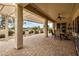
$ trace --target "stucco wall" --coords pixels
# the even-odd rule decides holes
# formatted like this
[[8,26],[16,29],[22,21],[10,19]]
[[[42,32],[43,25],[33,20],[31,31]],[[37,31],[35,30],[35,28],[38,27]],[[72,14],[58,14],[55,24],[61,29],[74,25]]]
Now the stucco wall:
[[[74,14],[72,20],[72,25],[73,27],[73,22],[78,15],[79,17],[79,9],[78,7]],[[73,36],[77,36],[78,34],[72,31],[73,35]],[[74,27],[75,27],[75,26],[74,25]]]

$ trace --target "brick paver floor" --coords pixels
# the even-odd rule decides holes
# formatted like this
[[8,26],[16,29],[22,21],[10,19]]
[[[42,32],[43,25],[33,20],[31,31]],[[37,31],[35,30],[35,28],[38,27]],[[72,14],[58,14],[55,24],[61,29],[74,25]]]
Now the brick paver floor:
[[76,54],[75,45],[74,47],[74,42],[69,40],[64,40],[54,39],[50,34],[48,38],[46,38],[45,39],[44,34],[35,34],[37,35],[33,35],[24,37],[24,42],[23,40],[24,44],[24,48],[19,50],[17,50],[13,47],[15,47],[15,39],[11,39],[7,41],[8,40],[2,41],[0,41],[0,55],[9,56],[9,55],[12,56],[75,56]]

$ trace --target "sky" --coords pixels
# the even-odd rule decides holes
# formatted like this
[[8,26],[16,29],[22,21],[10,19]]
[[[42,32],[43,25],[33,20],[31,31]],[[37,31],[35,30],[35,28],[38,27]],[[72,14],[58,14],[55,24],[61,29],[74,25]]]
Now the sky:
[[[27,27],[31,28],[32,27],[36,27],[40,26],[40,28],[43,28],[44,26],[44,24],[36,23],[36,22],[24,21],[24,25],[22,26],[25,28],[29,28]],[[50,29],[51,28],[53,27],[52,24],[52,23],[48,23]]]
[[[0,16],[0,18],[0,22],[2,19]],[[1,22],[0,23],[1,26]]]
[[23,27],[26,28],[30,27],[29,28],[33,27],[37,27],[40,26],[40,28],[43,28],[43,24],[38,23],[29,21],[24,21]]

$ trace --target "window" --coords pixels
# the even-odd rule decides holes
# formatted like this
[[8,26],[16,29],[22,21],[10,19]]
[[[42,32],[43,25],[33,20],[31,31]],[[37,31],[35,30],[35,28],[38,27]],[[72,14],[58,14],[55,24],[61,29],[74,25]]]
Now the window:
[[79,33],[79,15],[75,20],[74,24],[75,22],[74,26],[75,25],[74,29],[75,28],[74,32],[75,31],[77,33]]
[[0,16],[0,29],[5,29],[5,20],[3,16]]

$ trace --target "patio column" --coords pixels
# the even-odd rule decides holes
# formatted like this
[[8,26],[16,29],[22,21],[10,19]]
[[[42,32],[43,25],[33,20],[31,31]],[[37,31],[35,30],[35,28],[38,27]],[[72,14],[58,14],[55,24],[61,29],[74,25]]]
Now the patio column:
[[5,39],[8,40],[8,21],[9,17],[7,16],[5,16]]
[[48,20],[46,18],[44,25],[44,27],[45,37],[48,37]]
[[54,23],[54,33],[56,33],[57,27],[57,23],[55,21]]
[[15,33],[16,43],[15,47],[16,45],[16,49],[19,49],[23,48],[23,8],[18,4],[16,4],[16,13],[15,26]]
[[52,23],[53,29],[54,34],[55,32],[55,22]]

